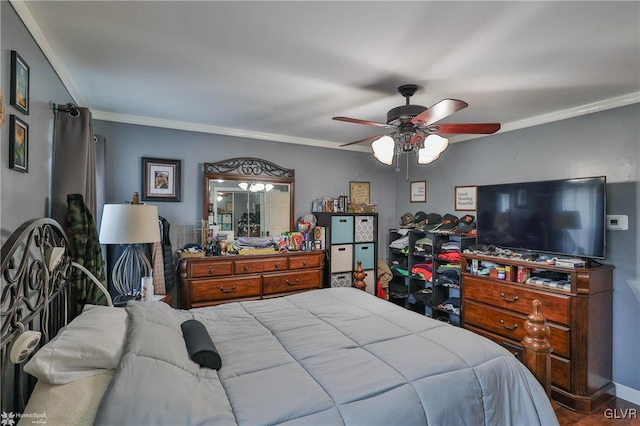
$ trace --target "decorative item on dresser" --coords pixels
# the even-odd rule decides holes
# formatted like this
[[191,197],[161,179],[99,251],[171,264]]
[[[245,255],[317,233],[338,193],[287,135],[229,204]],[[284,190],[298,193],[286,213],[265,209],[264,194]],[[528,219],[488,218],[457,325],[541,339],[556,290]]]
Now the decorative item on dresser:
[[179,306],[184,309],[207,306],[241,300],[261,299],[275,297],[312,289],[322,288],[323,281],[324,253],[320,251],[292,252],[270,255],[216,256],[181,259],[179,266],[181,285]]
[[375,295],[375,280],[377,269],[377,213],[337,213],[315,212],[317,219],[316,227],[324,227],[324,246],[329,257],[326,266],[325,287],[353,287],[353,273],[359,259],[362,263],[362,267],[366,274],[366,291]]
[[[615,397],[615,388],[612,382],[612,265],[575,268],[560,267],[550,264],[499,257],[465,253],[462,257],[462,323],[464,327],[493,340],[510,350],[517,356],[521,358],[522,342],[526,332],[524,324],[534,299],[540,300],[551,331],[549,340],[554,349],[551,358],[551,396],[559,403],[575,411],[591,413]],[[504,268],[506,273],[494,276],[483,276],[473,273],[483,261],[492,262]]]

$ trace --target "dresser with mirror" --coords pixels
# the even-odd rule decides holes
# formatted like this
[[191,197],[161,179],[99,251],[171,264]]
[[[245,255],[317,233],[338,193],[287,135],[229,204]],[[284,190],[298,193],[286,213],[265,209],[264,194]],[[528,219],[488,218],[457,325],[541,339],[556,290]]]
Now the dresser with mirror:
[[[294,230],[294,198],[295,172],[265,160],[254,158],[234,158],[214,163],[205,163],[203,177],[203,218],[219,227],[220,232],[226,234],[229,240],[244,237],[270,237]],[[179,306],[184,309],[213,305],[234,301],[269,298],[323,287],[325,255],[322,250],[271,254],[210,256],[198,258],[184,258],[180,260],[179,270],[180,278],[180,297]]]

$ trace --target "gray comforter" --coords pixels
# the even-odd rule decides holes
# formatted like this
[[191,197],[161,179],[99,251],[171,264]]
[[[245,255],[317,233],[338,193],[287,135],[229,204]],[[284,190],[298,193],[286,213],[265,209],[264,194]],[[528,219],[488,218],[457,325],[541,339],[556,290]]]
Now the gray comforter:
[[[441,425],[518,425],[558,424],[553,409],[542,388],[529,371],[506,350],[484,338],[462,329],[420,315],[352,288],[333,288],[307,292],[276,299],[235,303],[186,311],[173,310],[163,303],[132,303],[127,308],[130,318],[130,328],[120,365],[98,411],[95,424],[122,425],[152,425],[224,424],[403,425],[418,424]],[[222,356],[222,368],[218,371],[200,367],[189,359],[179,324],[190,318],[202,321]]]

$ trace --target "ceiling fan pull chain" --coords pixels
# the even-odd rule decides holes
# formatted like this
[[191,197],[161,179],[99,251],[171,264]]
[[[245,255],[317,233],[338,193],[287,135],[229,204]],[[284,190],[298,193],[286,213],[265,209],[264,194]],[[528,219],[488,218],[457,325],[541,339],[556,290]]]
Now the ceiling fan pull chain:
[[408,182],[409,182],[409,156],[407,155],[405,156],[406,160],[406,174],[405,181]]

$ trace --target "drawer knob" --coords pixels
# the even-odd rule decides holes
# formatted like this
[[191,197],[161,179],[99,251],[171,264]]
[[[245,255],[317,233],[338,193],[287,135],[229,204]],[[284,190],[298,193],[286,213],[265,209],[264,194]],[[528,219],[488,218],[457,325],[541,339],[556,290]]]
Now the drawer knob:
[[215,273],[215,268],[210,268],[209,272],[212,274]]
[[275,268],[277,269],[281,266],[279,264],[275,264]]
[[247,265],[246,264],[243,268],[244,271],[248,271],[249,270],[249,266]]
[[513,326],[506,325],[504,322],[504,320],[500,320],[500,325],[501,323],[502,327],[508,330],[514,330],[518,328],[518,325],[516,324],[511,325]]
[[236,290],[236,285],[234,285],[230,288],[229,289],[225,289],[222,285],[220,288],[220,291],[224,293],[228,293],[232,292]]
[[295,282],[290,282],[287,278],[286,280],[286,284],[289,286],[293,286],[298,285],[300,280],[298,279],[300,278],[296,278]]
[[507,298],[505,295],[505,293],[501,293],[500,295],[503,300],[507,302],[511,303],[515,302],[519,300],[519,298],[517,295],[512,298]]
[[307,261],[303,261],[303,266],[307,266]]

